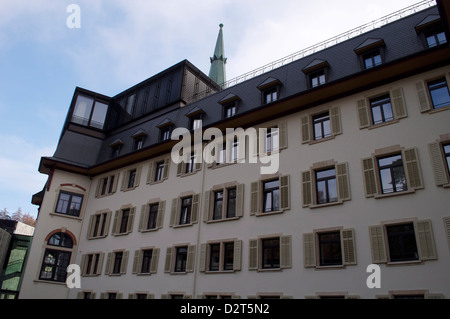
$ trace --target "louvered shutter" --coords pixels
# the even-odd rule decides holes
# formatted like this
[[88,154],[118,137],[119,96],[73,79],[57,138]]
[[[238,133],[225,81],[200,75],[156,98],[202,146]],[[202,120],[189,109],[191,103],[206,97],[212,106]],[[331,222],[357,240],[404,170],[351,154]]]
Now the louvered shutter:
[[288,175],[280,177],[280,207],[282,210],[286,210],[290,209],[290,177],[291,176]]
[[251,239],[249,242],[249,270],[258,270],[258,239]]
[[206,191],[204,197],[203,217],[203,219],[204,223],[205,222],[209,221],[210,217],[210,201],[212,192],[210,191]]
[[356,258],[355,237],[355,233],[353,229],[345,229],[340,233],[342,234],[343,258],[343,264],[346,265],[356,265]]
[[254,182],[252,183],[251,184],[251,206],[250,215],[254,215],[258,213],[259,213],[260,199],[259,200],[260,186],[260,182]]
[[150,273],[153,274],[157,273],[157,269],[159,260],[160,249],[158,248],[154,248],[152,252],[152,257],[150,267]]
[[301,118],[302,136],[302,143],[304,144],[310,142],[311,139],[310,134],[310,118],[309,116],[305,116]]
[[284,149],[288,147],[288,140],[287,123],[285,122],[278,124],[279,132],[279,150]]
[[303,247],[304,263],[304,267],[307,268],[312,268],[316,267],[316,263],[315,242],[315,234],[313,233],[307,233],[303,234]]
[[189,246],[188,247],[188,251],[186,265],[186,272],[192,272],[194,271],[195,259],[195,255],[196,247],[195,245],[191,245]]
[[393,89],[390,93],[390,94],[394,116],[394,118],[398,119],[402,118],[407,117],[407,111],[404,97],[403,90],[402,88],[396,88],[398,89]]
[[423,183],[421,174],[419,161],[417,149],[416,148],[412,148],[404,151],[405,161],[407,174],[409,182],[410,187],[414,189],[421,188],[423,188]]
[[330,110],[330,114],[331,130],[333,135],[337,135],[342,133],[342,129],[340,111],[340,107],[332,107]]
[[311,175],[311,171],[306,171],[302,173],[302,191],[303,207],[307,207],[313,204],[312,195],[312,186]]
[[384,230],[383,226],[379,225],[375,226],[369,226],[369,234],[371,246],[372,262],[375,264],[386,263],[387,261],[386,249],[385,245]]
[[241,263],[242,255],[242,240],[238,240],[234,242],[234,246],[233,263],[233,270],[235,271],[239,271],[241,270],[242,262]]
[[417,232],[419,247],[419,252],[421,261],[428,260],[433,260],[437,259],[437,255],[435,245],[433,232],[431,222],[430,220],[421,220],[416,223],[417,228]]
[[367,104],[367,100],[366,99],[362,99],[357,102],[358,104],[358,110],[359,128],[361,129],[366,128],[370,126],[370,122],[369,111]]
[[337,183],[339,200],[343,201],[350,200],[351,198],[350,185],[348,171],[349,173],[348,167],[348,163],[344,163],[336,165],[337,179]]
[[420,110],[422,113],[431,110],[432,108],[428,98],[428,93],[425,84],[426,83],[422,81],[417,83],[416,84],[416,88],[419,101]]
[[377,194],[378,193],[377,189],[377,185],[375,167],[373,158],[367,158],[362,160],[363,174],[365,190],[365,193],[366,197],[371,197]]
[[292,252],[291,245],[292,237],[290,236],[281,236],[280,241],[280,268],[291,268],[292,266]]
[[242,217],[244,213],[244,184],[238,184],[236,190],[236,217]]
[[429,149],[431,157],[432,164],[435,180],[437,186],[441,186],[445,185],[449,183],[449,174],[445,164],[442,149],[441,143],[433,143],[429,145]]

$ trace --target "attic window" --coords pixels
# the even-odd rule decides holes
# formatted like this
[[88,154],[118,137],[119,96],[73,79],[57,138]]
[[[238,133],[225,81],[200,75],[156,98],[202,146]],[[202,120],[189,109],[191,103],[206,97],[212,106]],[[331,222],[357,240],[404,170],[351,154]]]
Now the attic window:
[[328,76],[328,71],[331,65],[325,60],[316,59],[308,65],[301,70],[307,77],[307,83],[309,89],[314,88],[326,84]]
[[271,77],[267,79],[257,87],[262,93],[262,104],[268,104],[276,101],[279,99],[279,95],[281,83],[279,80]]
[[236,115],[237,114],[239,101],[241,100],[237,95],[230,93],[229,94],[219,101],[218,103],[222,105],[223,109],[223,113],[222,116],[225,120],[225,118],[230,118]]
[[132,135],[133,140],[134,138],[134,142],[133,149],[135,150],[139,150],[143,148],[144,141],[147,135],[147,133],[142,129],[141,129],[136,132],[136,133]]
[[112,151],[112,156],[113,158],[117,158],[120,154],[121,149],[123,145],[123,141],[120,139],[118,139],[109,145],[111,147]]
[[186,115],[189,119],[189,129],[193,130],[200,129],[202,125],[201,125],[203,117],[203,115],[206,113],[201,109],[202,108],[196,107],[193,109],[187,114]]
[[362,67],[365,70],[367,70],[383,64],[384,62],[384,52],[386,44],[383,39],[374,39],[370,38],[365,41],[360,45],[353,51],[359,56]]
[[442,22],[439,15],[434,14],[428,16],[415,26],[416,33],[421,37],[424,43],[425,47],[430,48],[443,44],[447,43],[447,39],[442,25]]
[[108,105],[104,103],[95,100],[95,99],[79,94],[77,98],[72,117],[71,122],[88,127],[103,130],[108,110]]

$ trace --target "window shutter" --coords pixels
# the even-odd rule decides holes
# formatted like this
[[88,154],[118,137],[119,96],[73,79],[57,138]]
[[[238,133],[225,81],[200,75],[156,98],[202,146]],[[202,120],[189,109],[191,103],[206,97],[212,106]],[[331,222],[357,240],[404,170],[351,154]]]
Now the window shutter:
[[112,232],[113,235],[117,234],[119,225],[118,226],[119,216],[121,213],[121,211],[116,209],[115,214],[113,225]]
[[191,219],[191,223],[197,223],[198,221],[199,210],[200,204],[200,196],[201,195],[197,194],[193,196],[192,205]]
[[156,224],[157,229],[159,229],[163,228],[164,218],[165,211],[166,201],[161,201],[160,203],[159,201],[158,208]]
[[170,221],[170,227],[172,227],[176,225],[177,209],[179,199],[177,198],[176,198],[172,200],[172,205]]
[[167,179],[169,174],[170,163],[170,159],[168,158],[167,157],[164,161],[163,178],[163,179]]
[[156,162],[151,162],[148,169],[147,178],[147,182],[145,183],[149,184],[152,183],[154,178],[155,174],[154,170],[156,170]]
[[200,273],[201,272],[205,272],[206,270],[206,258],[207,248],[207,244],[201,244],[200,247],[199,268]]
[[352,199],[351,198],[350,185],[348,171],[349,173],[348,167],[348,163],[344,163],[336,165],[337,179],[338,193],[339,199],[343,201]]
[[93,234],[92,234],[94,227],[95,219],[95,215],[91,215],[89,220],[89,224],[87,234],[87,239],[89,239],[93,237]]
[[288,147],[288,140],[287,123],[285,122],[278,124],[279,134],[279,150],[284,149]]
[[356,259],[355,238],[355,233],[353,229],[344,229],[341,233],[342,238],[343,254],[343,264],[346,265],[355,265],[357,264]]
[[184,162],[182,162],[178,164],[177,167],[177,176],[179,176],[183,174],[183,172]]
[[241,270],[242,262],[241,263],[242,255],[242,240],[236,240],[238,241],[234,241],[234,246],[233,265],[233,270],[235,271],[239,271]]
[[244,213],[244,184],[238,184],[236,190],[236,217],[242,217]]
[[422,113],[431,110],[431,106],[429,102],[427,90],[425,86],[425,82],[421,81],[421,82],[416,83],[416,88],[419,101],[420,109],[420,110]]
[[305,116],[301,118],[302,130],[302,144],[310,142],[311,139],[310,134],[310,118],[309,116]]
[[121,191],[124,191],[126,189],[128,181],[129,175],[129,171],[125,171],[125,173],[123,175],[121,187]]
[[377,188],[376,175],[374,163],[374,159],[372,158],[362,159],[363,173],[364,183],[365,189],[365,193],[366,197],[371,197],[377,194],[378,193]]
[[142,166],[140,166],[136,168],[136,174],[134,183],[134,187],[138,187],[140,183],[140,179],[142,171]]
[[429,293],[425,295],[425,299],[445,299],[445,296],[442,294],[431,294]]
[[106,215],[105,219],[106,218],[104,234],[102,234],[106,237],[109,232],[110,222],[111,222],[112,212],[110,211],[109,210],[106,214]]
[[252,183],[251,184],[251,206],[250,215],[254,215],[258,213],[259,213],[259,201],[260,203],[259,197],[259,193],[260,183],[258,182],[254,182]]
[[387,261],[384,233],[384,227],[380,225],[375,226],[369,226],[369,234],[371,246],[372,262],[375,264],[386,263]]
[[135,274],[137,274],[139,272],[139,268],[141,256],[141,250],[135,250],[134,254],[133,263],[132,273]]
[[431,143],[433,144],[429,144],[429,150],[431,155],[431,159],[433,168],[434,175],[437,187],[438,186],[442,186],[449,183],[449,176],[446,167],[446,165],[443,158],[442,147],[440,143]]
[[141,231],[145,229],[145,225],[147,225],[148,219],[148,211],[149,205],[147,204],[141,206],[141,214],[139,219],[138,232],[143,232]]
[[150,267],[150,273],[153,274],[157,273],[157,269],[159,260],[160,249],[158,248],[154,248],[152,252],[152,257]]
[[419,162],[418,153],[416,148],[412,148],[404,151],[407,176],[409,180],[409,184],[411,188],[415,189],[419,188],[423,188],[423,184],[421,175]]
[[251,239],[249,242],[249,270],[258,270],[258,239]]
[[422,220],[416,222],[419,247],[420,260],[433,260],[437,259],[437,255],[435,245],[433,232],[431,222],[430,220]]
[[102,177],[101,179],[99,179],[97,184],[95,196],[96,198],[100,197],[100,190],[102,186],[103,182],[103,181]]
[[136,207],[132,207],[130,210],[130,213],[127,225],[127,232],[130,233],[133,231],[134,220],[136,209]]
[[120,268],[120,273],[121,275],[126,274],[127,270],[128,260],[129,255],[129,251],[124,251],[123,254],[122,260]]
[[290,177],[291,176],[288,175],[280,177],[280,197],[281,209],[286,210],[290,209]]
[[302,173],[302,191],[303,207],[307,207],[311,205],[312,205],[312,186],[311,175],[311,171],[306,171]]
[[194,271],[195,257],[196,246],[195,245],[192,245],[188,246],[188,252],[186,264],[186,272],[192,272]]
[[369,110],[368,108],[366,99],[362,99],[357,102],[358,104],[358,110],[359,128],[361,129],[366,128],[370,126],[369,114]]
[[330,110],[330,114],[331,130],[333,135],[341,134],[342,133],[342,129],[340,111],[340,107],[332,107]]
[[81,274],[82,276],[86,275],[87,271],[86,267],[87,265],[86,260],[88,257],[88,255],[84,254],[82,256],[80,270],[81,270]]
[[303,235],[304,265],[305,268],[312,268],[316,267],[315,245],[315,234],[313,233],[305,233]]
[[402,118],[407,117],[407,111],[404,98],[403,89],[401,88],[397,88],[399,89],[393,89],[390,93],[392,104],[394,116],[394,118],[398,119]]
[[95,275],[96,273],[96,275],[100,275],[102,271],[103,265],[105,254],[106,253],[100,253],[99,256],[98,266],[97,267]]
[[172,260],[172,256],[174,248],[172,247],[168,247],[166,251],[166,256],[164,272],[166,273],[170,273],[171,271]]
[[105,270],[105,275],[109,275],[111,271],[111,264],[112,254],[110,251],[107,256],[107,260]]
[[106,299],[107,293],[103,292],[101,293],[100,294],[100,299]]
[[112,193],[115,193],[117,190],[118,183],[119,181],[120,173],[116,173],[118,174],[115,174],[112,190]]
[[291,241],[292,237],[290,236],[281,236],[280,241],[280,260],[281,258],[280,267],[283,268],[291,268],[292,266],[292,256]]
[[449,250],[450,248],[450,217],[445,217],[444,219],[443,217],[444,226],[447,239],[447,242],[449,246]]
[[212,192],[210,191],[206,191],[204,197],[203,217],[203,219],[204,223],[205,222],[209,221],[210,217],[210,201]]

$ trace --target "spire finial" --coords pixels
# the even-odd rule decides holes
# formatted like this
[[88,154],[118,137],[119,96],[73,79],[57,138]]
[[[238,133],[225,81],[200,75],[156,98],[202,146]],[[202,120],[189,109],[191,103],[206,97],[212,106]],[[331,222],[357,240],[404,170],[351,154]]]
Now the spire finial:
[[226,82],[226,73],[225,66],[227,59],[225,56],[223,38],[223,23],[220,23],[219,26],[220,28],[215,48],[213,57],[211,59],[211,66],[209,74],[209,77],[218,84],[221,85]]
[[219,23],[219,27],[222,28],[225,26],[221,23],[220,25]]

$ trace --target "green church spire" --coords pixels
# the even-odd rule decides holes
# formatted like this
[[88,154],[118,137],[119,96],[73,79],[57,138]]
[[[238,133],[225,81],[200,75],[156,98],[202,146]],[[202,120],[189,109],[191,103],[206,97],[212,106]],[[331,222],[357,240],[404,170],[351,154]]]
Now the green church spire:
[[211,65],[209,75],[210,78],[218,84],[221,85],[226,82],[226,74],[225,65],[227,61],[227,58],[225,58],[224,45],[222,27],[223,29],[223,24],[218,25],[220,28],[215,48],[214,55],[211,59]]

